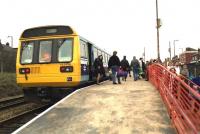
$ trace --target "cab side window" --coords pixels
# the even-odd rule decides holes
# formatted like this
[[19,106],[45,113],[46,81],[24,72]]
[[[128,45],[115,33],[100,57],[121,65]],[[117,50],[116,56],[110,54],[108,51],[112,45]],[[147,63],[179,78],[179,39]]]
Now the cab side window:
[[80,48],[81,54],[81,58],[88,58],[88,48],[86,42],[82,41],[80,41]]

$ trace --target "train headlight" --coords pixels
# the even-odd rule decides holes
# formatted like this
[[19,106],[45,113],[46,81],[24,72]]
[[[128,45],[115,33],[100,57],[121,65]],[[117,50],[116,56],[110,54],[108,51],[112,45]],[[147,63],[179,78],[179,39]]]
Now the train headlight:
[[60,72],[64,73],[65,72],[73,72],[73,66],[61,66],[60,68]]
[[20,74],[29,74],[30,72],[30,68],[20,68],[19,71]]

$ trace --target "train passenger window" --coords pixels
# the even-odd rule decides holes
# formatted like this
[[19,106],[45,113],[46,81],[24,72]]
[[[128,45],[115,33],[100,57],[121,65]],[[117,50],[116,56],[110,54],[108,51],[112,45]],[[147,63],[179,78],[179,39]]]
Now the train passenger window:
[[44,41],[40,41],[39,57],[39,61],[40,63],[47,62],[51,62],[51,55],[52,51],[51,53],[52,49],[52,41],[46,40]]
[[94,59],[96,59],[98,57],[97,50],[95,47],[93,50],[94,55]]
[[105,63],[105,59],[104,52],[102,52],[103,62],[104,63]]
[[107,61],[109,62],[110,57],[111,56],[107,55]]
[[22,50],[21,55],[21,63],[24,64],[32,63],[33,57],[34,43],[32,42],[27,43],[23,42],[22,45],[21,49],[22,48],[21,52]]
[[106,54],[106,55],[107,64],[109,59],[108,58],[108,54]]
[[103,56],[105,57],[103,57],[104,61],[104,63],[107,63],[106,54],[105,52]]
[[107,57],[107,53],[104,53],[104,60],[107,65],[108,62]]
[[86,43],[82,41],[81,41],[80,45],[81,53],[81,57],[88,58],[88,48]]
[[84,45],[81,41],[80,46],[81,51],[80,49],[81,53],[81,57],[84,57],[85,55],[85,49],[84,51],[85,47]]
[[60,46],[59,44],[58,57],[58,61],[61,62],[68,62],[72,60],[72,47],[73,49],[72,43],[72,39],[68,39],[64,40],[61,44]]
[[98,56],[101,55],[102,55],[101,49],[100,51],[98,48]]
[[88,57],[88,46],[89,45],[85,44],[85,57],[89,58]]

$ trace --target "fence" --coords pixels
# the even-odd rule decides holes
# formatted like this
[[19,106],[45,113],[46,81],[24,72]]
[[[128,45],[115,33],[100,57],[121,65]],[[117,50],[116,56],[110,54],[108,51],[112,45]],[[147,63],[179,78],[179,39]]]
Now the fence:
[[188,85],[188,81],[182,80],[180,77],[166,69],[166,68],[159,64],[153,64],[148,67],[149,79],[152,84],[157,88],[164,102],[167,107],[168,112],[173,124],[179,134],[200,134],[200,99],[199,86],[198,86],[193,83]]

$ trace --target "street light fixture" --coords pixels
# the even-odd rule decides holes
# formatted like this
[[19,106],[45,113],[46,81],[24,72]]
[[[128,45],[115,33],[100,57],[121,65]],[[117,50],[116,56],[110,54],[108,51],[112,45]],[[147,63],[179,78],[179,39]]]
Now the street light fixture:
[[174,40],[173,45],[174,43],[174,58],[175,56],[175,42],[180,40]]
[[11,38],[11,46],[13,49],[13,36],[8,36],[8,38]]

